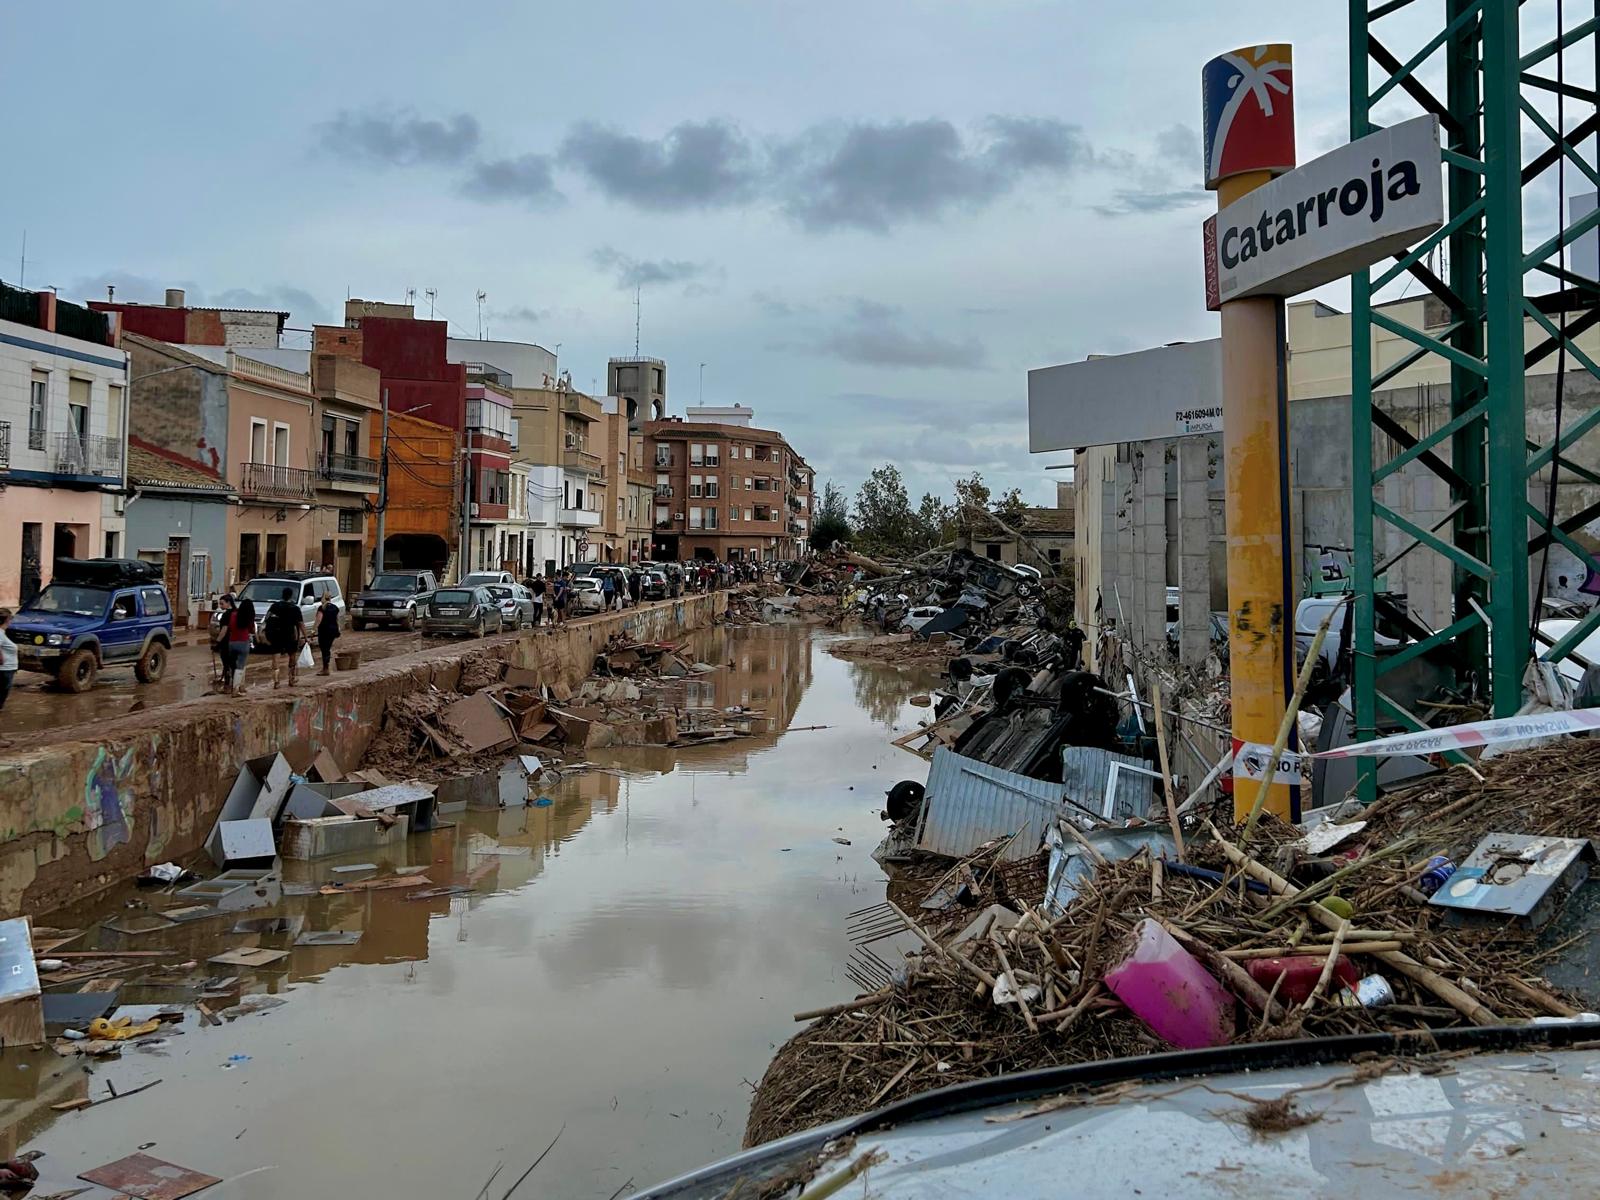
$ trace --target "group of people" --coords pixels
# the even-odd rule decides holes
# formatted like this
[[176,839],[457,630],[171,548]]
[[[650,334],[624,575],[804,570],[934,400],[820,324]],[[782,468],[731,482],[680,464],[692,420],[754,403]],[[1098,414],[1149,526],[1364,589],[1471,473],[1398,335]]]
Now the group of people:
[[556,572],[547,579],[542,573],[523,579],[523,585],[532,593],[535,609],[533,623],[536,627],[542,623],[555,624],[565,621],[572,593],[572,573],[564,569]]
[[[222,691],[227,694],[244,693],[246,664],[256,643],[258,615],[252,598],[229,593],[221,596],[222,616],[212,633],[213,649],[221,661]],[[271,662],[273,688],[279,688],[286,664],[288,686],[296,686],[302,657],[308,646],[305,616],[295,597],[295,587],[285,586],[279,599],[270,605],[260,623],[260,633]],[[317,609],[313,618],[313,632],[321,657],[320,675],[330,675],[333,642],[340,636],[340,609],[330,595]]]

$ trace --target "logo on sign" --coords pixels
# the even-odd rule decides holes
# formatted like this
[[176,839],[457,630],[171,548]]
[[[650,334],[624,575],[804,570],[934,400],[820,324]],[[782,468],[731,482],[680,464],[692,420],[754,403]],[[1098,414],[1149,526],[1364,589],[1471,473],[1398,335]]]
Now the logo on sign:
[[1270,44],[1240,49],[1213,59],[1202,69],[1206,187],[1214,189],[1221,180],[1254,170],[1281,173],[1295,167],[1295,150],[1291,47],[1287,44]]

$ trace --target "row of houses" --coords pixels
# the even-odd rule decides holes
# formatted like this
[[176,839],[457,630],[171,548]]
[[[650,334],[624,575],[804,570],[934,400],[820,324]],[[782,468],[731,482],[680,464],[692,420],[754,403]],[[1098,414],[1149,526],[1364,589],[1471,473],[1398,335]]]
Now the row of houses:
[[469,570],[506,569],[526,576],[589,561],[629,562],[651,558],[786,559],[802,553],[810,525],[812,471],[779,433],[754,427],[751,409],[690,410],[686,419],[666,417],[666,363],[637,355],[608,362],[606,396],[574,390],[550,351],[531,343],[452,338],[444,321],[418,319],[411,305],[348,300],[343,325],[313,327],[310,349],[282,345],[288,312],[192,307],[176,288],[158,305],[96,300],[82,306],[0,284],[0,555],[21,568],[0,572],[0,604],[24,603],[47,582],[55,559],[106,554],[161,562],[180,621],[257,573],[286,569],[329,570],[347,591],[359,590],[376,566],[432,569],[446,579]]

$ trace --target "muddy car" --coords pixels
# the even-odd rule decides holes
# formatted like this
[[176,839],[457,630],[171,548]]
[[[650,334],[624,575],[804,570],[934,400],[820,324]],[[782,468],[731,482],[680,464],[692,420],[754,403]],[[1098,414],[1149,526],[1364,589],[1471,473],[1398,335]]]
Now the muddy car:
[[421,629],[423,637],[460,634],[482,637],[491,632],[498,633],[503,630],[504,620],[499,604],[486,587],[443,588],[433,593],[422,612]]
[[131,664],[140,683],[154,683],[162,677],[171,648],[173,626],[171,608],[159,566],[139,560],[103,559],[86,560],[60,559],[55,564],[51,583],[16,615],[8,631],[18,648],[18,669],[52,675],[61,688],[75,693],[91,690],[102,667]]

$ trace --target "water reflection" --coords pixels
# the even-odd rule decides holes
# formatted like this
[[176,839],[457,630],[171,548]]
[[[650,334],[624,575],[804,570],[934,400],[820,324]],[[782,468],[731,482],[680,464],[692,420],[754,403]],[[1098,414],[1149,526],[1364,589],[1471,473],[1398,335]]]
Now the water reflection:
[[[248,915],[302,915],[305,929],[359,930],[355,945],[294,948],[280,970],[237,970],[244,992],[280,994],[288,1004],[217,1027],[202,1026],[194,1009],[164,1043],[95,1067],[95,1094],[165,1078],[156,1102],[139,1097],[63,1119],[49,1107],[90,1087],[81,1067],[41,1055],[33,1072],[0,1070],[0,1119],[12,1147],[35,1144],[66,1177],[159,1138],[161,1156],[225,1177],[293,1156],[294,1169],[253,1175],[235,1185],[238,1196],[460,1194],[462,1165],[526,1164],[563,1123],[568,1130],[539,1172],[545,1195],[610,1197],[631,1174],[641,1185],[736,1149],[749,1096],[740,1080],[758,1078],[797,1009],[833,1001],[846,989],[844,915],[882,897],[882,878],[867,855],[879,835],[879,788],[917,769],[916,760],[886,745],[885,727],[911,719],[902,702],[919,684],[887,668],[844,663],[818,650],[805,628],[706,630],[688,648],[722,670],[685,681],[685,695],[706,708],[751,707],[768,718],[753,737],[691,748],[625,748],[597,753],[592,767],[535,785],[550,805],[449,815],[452,827],[402,840],[365,859],[384,871],[422,866],[432,888],[461,889],[416,900],[399,891],[316,892],[343,860],[286,864],[287,895],[280,906]],[[123,1002],[182,1003],[206,973],[208,956],[240,945],[290,949],[286,936],[230,934],[233,916],[134,937],[94,931],[86,947],[161,949],[201,965],[122,990]],[[131,913],[126,903],[151,900],[131,891],[51,922],[84,927]],[[374,1141],[417,1151],[373,1156]],[[237,1070],[223,1069],[232,1055],[249,1056]]]
[[856,704],[881,725],[894,725],[908,696],[919,691],[925,692],[937,686],[940,681],[939,672],[929,669],[905,670],[872,663],[846,660]]

